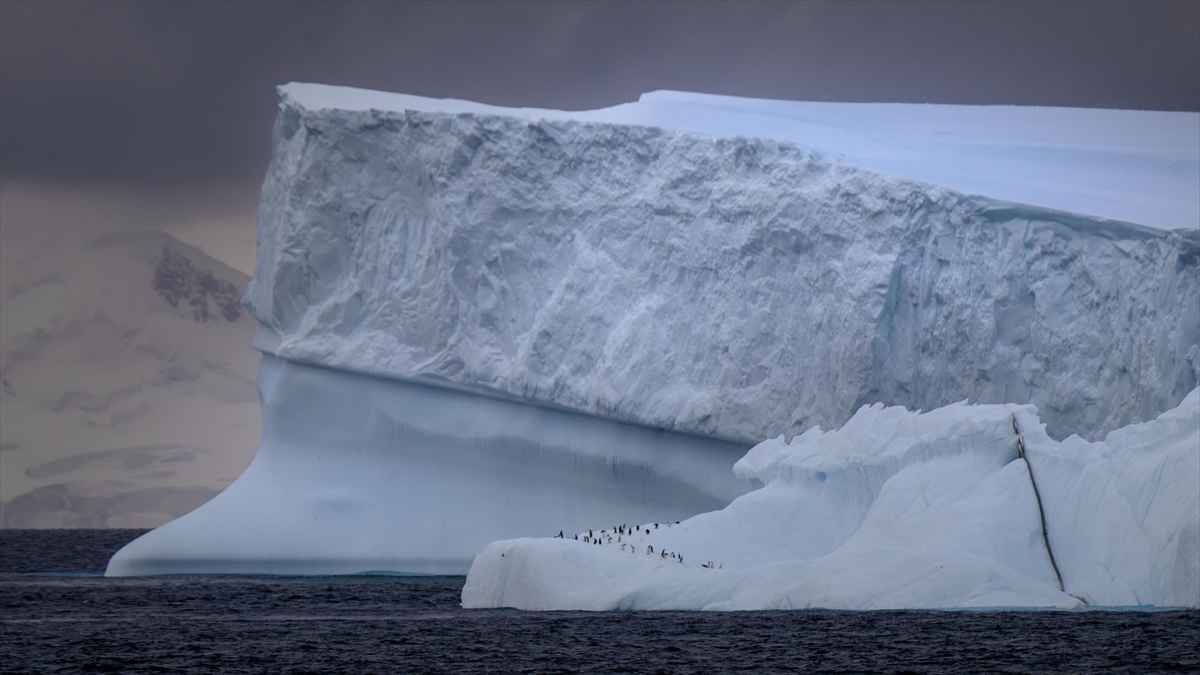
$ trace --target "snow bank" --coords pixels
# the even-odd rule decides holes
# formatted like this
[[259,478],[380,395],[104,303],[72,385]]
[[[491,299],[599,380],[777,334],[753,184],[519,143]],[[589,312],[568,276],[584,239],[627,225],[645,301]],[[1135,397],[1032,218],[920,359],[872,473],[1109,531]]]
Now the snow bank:
[[[531,610],[715,609],[719,610],[812,608],[857,609],[982,607],[1075,607],[1081,604],[1200,607],[1200,390],[1195,391],[1177,408],[1150,422],[1113,432],[1100,444],[1073,437],[1059,444],[1046,436],[1032,406],[957,404],[922,414],[876,405],[863,408],[837,432],[810,431],[788,443],[782,437],[756,445],[734,468],[740,477],[763,481],[765,487],[740,497],[724,509],[675,523],[605,525],[586,542],[573,539],[517,539],[492,543],[475,559],[463,590],[463,607],[512,607]],[[1045,512],[1046,533],[1029,470],[1031,465]]]
[[955,401],[1035,403],[1056,439],[1076,432],[1091,439],[1176,406],[1200,376],[1200,232],[1163,230],[976,197],[839,163],[789,143],[587,120],[588,114],[500,110],[484,106],[306,85],[283,87],[274,156],[261,194],[257,270],[243,302],[265,328],[255,346],[284,359],[391,377],[474,388],[614,419],[748,443],[844,422],[862,404],[879,401],[926,410]]

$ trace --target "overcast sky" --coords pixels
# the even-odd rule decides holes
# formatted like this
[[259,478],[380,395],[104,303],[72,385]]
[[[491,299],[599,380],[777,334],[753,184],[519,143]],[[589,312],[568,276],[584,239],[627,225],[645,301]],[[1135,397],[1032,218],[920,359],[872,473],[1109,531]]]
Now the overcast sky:
[[1077,106],[1199,111],[1200,107],[1200,3],[893,2],[839,3],[286,3],[279,2],[223,3],[5,2],[0,9],[0,178],[75,183],[99,182],[161,187],[216,181],[259,181],[266,168],[276,83],[312,81],[518,106],[585,109],[631,101],[644,91],[667,89],[797,100],[917,102]]

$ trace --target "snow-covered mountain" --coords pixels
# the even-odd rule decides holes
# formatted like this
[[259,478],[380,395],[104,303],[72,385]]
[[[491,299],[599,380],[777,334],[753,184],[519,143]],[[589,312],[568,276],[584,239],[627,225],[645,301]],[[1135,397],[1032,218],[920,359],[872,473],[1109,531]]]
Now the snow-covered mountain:
[[0,508],[3,527],[154,527],[195,509],[233,481],[250,461],[261,432],[261,418],[254,381],[260,356],[249,345],[257,324],[238,304],[248,277],[169,235],[149,229],[86,235],[15,221],[4,223],[0,288],[0,374],[3,378],[0,393]]

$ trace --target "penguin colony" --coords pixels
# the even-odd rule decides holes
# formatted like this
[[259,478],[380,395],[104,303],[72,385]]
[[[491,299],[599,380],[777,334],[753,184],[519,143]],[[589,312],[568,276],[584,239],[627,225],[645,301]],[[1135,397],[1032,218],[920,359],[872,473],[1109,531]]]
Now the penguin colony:
[[[580,533],[573,535],[573,540],[586,544],[601,546],[608,544],[619,544],[620,550],[635,553],[640,549],[631,541],[623,541],[624,538],[636,535],[643,537],[651,534],[652,529],[659,529],[659,522],[648,525],[636,525],[631,527],[626,524],[616,525],[610,529],[601,529],[598,533],[589,528],[586,534]],[[661,549],[656,552],[653,545],[647,545],[644,551],[644,555],[656,555],[664,560],[668,559],[683,563],[683,558],[682,554]],[[699,566],[708,569],[723,569],[723,565],[709,561]],[[565,539],[564,531],[560,530],[553,538]],[[680,521],[666,523],[666,527],[679,524]]]

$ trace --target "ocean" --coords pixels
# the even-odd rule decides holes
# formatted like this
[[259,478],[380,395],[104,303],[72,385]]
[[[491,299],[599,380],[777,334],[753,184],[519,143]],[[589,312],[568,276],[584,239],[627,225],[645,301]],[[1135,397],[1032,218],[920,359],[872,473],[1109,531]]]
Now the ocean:
[[505,610],[463,610],[458,603],[464,577],[355,576],[343,577],[278,577],[188,576],[109,579],[100,576],[108,557],[140,530],[0,530],[0,673],[114,672],[119,673],[815,673],[1200,673],[1200,611],[872,611],[540,613]]

